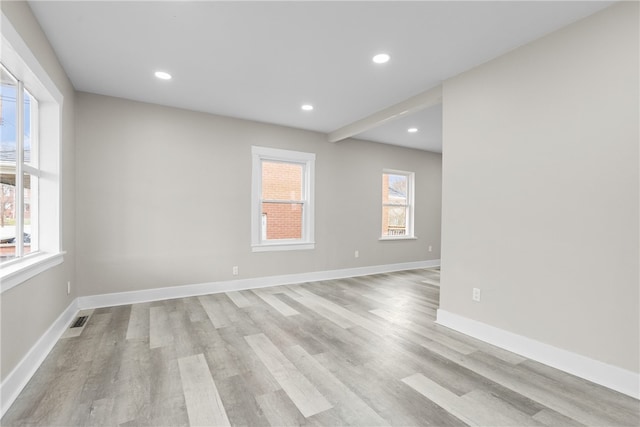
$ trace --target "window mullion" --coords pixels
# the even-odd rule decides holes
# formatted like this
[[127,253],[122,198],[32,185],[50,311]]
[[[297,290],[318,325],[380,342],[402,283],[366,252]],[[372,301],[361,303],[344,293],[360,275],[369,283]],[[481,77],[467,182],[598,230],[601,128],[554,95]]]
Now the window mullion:
[[287,200],[279,199],[261,199],[261,203],[286,204],[302,204],[306,201],[302,199],[301,200],[291,199]]
[[23,256],[24,252],[23,248],[24,236],[24,178],[23,174],[24,158],[24,87],[23,82],[19,80],[17,85],[16,102],[16,166],[15,200],[16,204],[15,210],[16,220],[15,238],[16,250],[16,257],[19,258]]

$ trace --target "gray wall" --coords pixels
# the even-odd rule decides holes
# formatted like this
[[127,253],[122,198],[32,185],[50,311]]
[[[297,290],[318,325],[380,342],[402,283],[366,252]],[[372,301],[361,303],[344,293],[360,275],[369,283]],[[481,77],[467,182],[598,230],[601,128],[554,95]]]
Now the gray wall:
[[[442,309],[638,373],[639,369],[639,149],[638,117],[639,69],[638,2],[622,2],[444,83]],[[483,289],[482,303],[474,303],[471,299],[473,286]]]
[[[4,1],[0,3],[2,11],[8,18],[64,96],[64,103],[62,111],[62,165],[61,169],[62,179],[61,195],[62,199],[62,246],[67,253],[62,264],[35,277],[3,293],[0,297],[1,344],[0,349],[0,379],[4,379],[42,335],[68,306],[76,296],[75,269],[75,186],[74,107],[74,90],[39,25],[33,16],[26,2],[10,2]],[[67,281],[72,281],[72,294],[67,296]]]
[[[318,133],[170,108],[79,92],[77,96],[77,216],[78,278],[83,296],[232,279],[232,266],[239,266],[239,279],[436,259],[440,256],[441,155],[351,139],[337,144],[326,142],[326,136]],[[316,195],[315,220],[316,250],[252,253],[250,243],[251,145],[297,150],[316,153]],[[384,168],[414,171],[416,175],[416,241],[380,242],[381,200],[381,173]],[[356,248],[361,256],[354,258]]]

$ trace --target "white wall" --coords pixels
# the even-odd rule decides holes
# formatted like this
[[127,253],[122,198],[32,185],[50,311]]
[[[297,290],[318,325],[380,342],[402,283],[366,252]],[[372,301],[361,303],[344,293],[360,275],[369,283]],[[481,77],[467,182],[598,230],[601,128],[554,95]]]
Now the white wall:
[[[439,259],[441,196],[441,155],[355,140],[329,144],[323,134],[83,93],[77,94],[77,212],[78,278],[83,296],[232,279],[232,266],[239,266],[239,279],[428,260]],[[316,250],[252,253],[250,234],[251,145],[289,149],[316,153]],[[416,241],[380,242],[381,200],[381,176],[383,168],[414,171],[416,175]],[[353,258],[357,248],[361,258]]]
[[[3,381],[11,371],[76,296],[75,277],[75,186],[74,105],[74,90],[49,43],[26,2],[10,2],[4,1],[0,3],[2,11],[21,36],[63,95],[61,152],[62,160],[61,170],[62,180],[62,247],[67,253],[62,264],[23,283],[3,293],[0,297],[1,342],[0,349],[0,377]],[[67,281],[72,281],[72,294],[67,296]]]
[[[634,372],[640,372],[639,265],[639,61],[638,2],[623,2],[443,83],[444,101],[442,309]],[[482,288],[482,303],[471,301],[472,287]]]

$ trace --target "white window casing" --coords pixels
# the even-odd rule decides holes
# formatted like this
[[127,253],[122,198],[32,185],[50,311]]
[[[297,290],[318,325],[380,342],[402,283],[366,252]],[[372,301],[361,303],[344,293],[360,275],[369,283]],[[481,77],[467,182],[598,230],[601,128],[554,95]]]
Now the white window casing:
[[406,209],[405,226],[404,233],[400,235],[386,235],[382,234],[379,240],[415,240],[414,223],[415,193],[415,173],[413,172],[390,169],[383,169],[382,174],[383,184],[385,175],[394,175],[406,177],[407,184],[406,195],[406,201],[402,203],[392,203],[384,200],[384,194],[381,198],[382,203],[381,216],[381,222],[383,229],[385,228],[384,219],[385,219],[384,212],[385,207],[402,207]]
[[[4,292],[38,274],[63,262],[64,251],[62,251],[60,202],[61,192],[61,113],[64,99],[61,93],[6,16],[1,15],[2,42],[0,61],[20,82],[20,87],[24,87],[37,102],[38,108],[32,115],[31,120],[37,120],[38,134],[32,134],[32,138],[37,138],[37,153],[32,151],[31,156],[38,156],[34,165],[24,164],[20,153],[16,160],[16,169],[37,176],[38,200],[32,200],[32,209],[37,209],[38,233],[39,246],[37,251],[0,264],[0,292]],[[20,184],[22,176],[20,172],[16,178],[16,183]],[[18,239],[22,234],[15,234]]]
[[[299,250],[315,249],[314,230],[315,159],[315,154],[295,151],[256,146],[252,146],[252,188],[251,211],[251,246],[253,252]],[[264,161],[289,163],[302,166],[302,193],[301,200],[281,201],[285,203],[293,203],[302,205],[302,227],[300,239],[266,239],[266,221],[262,211],[262,202],[274,202],[262,199],[262,166]]]

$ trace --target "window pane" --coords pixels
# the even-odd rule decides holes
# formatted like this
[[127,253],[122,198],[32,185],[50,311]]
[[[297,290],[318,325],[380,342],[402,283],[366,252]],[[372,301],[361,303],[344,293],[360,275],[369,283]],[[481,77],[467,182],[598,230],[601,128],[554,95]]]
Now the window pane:
[[38,158],[37,153],[37,100],[30,95],[28,91],[24,90],[24,148],[24,163],[37,167],[37,162]]
[[382,236],[403,236],[407,234],[407,208],[400,206],[383,206]]
[[4,68],[0,67],[0,173],[1,188],[0,193],[0,262],[10,260],[16,256],[16,178],[16,170],[15,163],[17,158],[16,153],[17,142],[16,131],[17,111],[16,104],[17,82]]
[[299,164],[267,161],[262,161],[262,200],[302,200],[303,170],[303,165]]
[[0,67],[0,75],[1,79],[0,86],[0,133],[1,137],[0,144],[0,161],[5,162],[16,162],[16,155],[17,138],[16,133],[16,100],[17,82],[13,78],[5,69]]
[[408,177],[404,175],[387,174],[383,174],[383,204],[394,204],[407,205]]
[[302,211],[303,205],[299,203],[262,203],[262,236],[268,240],[291,239],[302,239]]
[[24,179],[24,239],[23,254],[27,254],[38,250],[38,177],[33,175],[25,174]]
[[16,219],[15,204],[16,200],[15,185],[15,172],[12,173],[4,168],[0,175],[1,179],[0,204],[0,262],[10,260],[16,256]]

